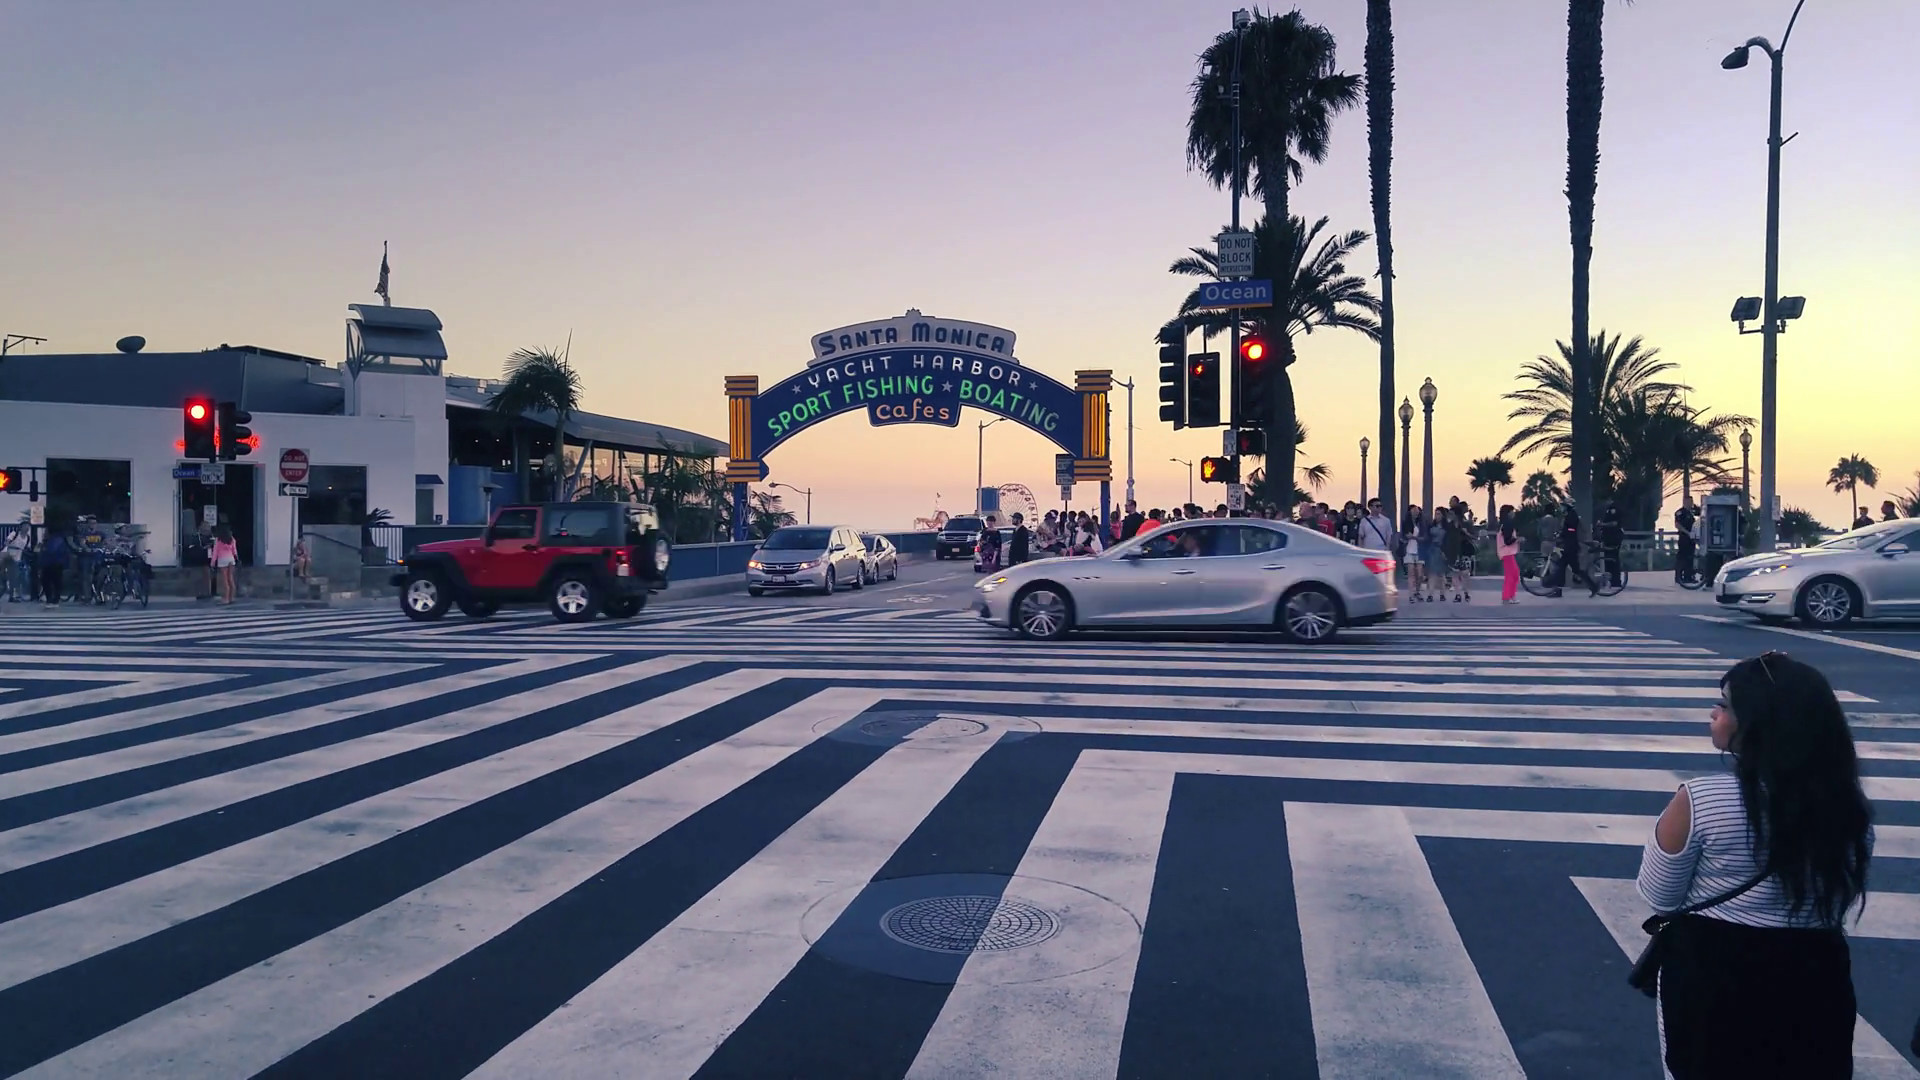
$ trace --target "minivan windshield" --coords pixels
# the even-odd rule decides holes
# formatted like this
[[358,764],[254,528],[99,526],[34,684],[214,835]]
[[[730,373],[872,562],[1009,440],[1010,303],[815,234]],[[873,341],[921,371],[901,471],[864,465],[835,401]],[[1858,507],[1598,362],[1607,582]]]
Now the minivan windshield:
[[980,532],[984,526],[983,519],[976,517],[956,517],[949,520],[946,525],[944,531],[959,532]]
[[831,530],[826,528],[788,527],[778,529],[769,536],[763,546],[767,549],[781,550],[823,551],[828,547]]

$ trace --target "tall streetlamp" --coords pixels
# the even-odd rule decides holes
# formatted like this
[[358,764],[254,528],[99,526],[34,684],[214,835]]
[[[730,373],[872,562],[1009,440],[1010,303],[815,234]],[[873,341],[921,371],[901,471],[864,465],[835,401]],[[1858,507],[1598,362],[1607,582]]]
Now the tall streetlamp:
[[810,524],[811,520],[811,496],[814,492],[809,488],[801,488],[785,483],[776,482],[768,485],[770,489],[782,488],[801,494],[805,497],[805,523]]
[[1364,436],[1359,440],[1360,458],[1360,494],[1359,499],[1362,509],[1367,505],[1367,462],[1372,440]]
[[1743,427],[1738,439],[1742,453],[1742,480],[1741,489],[1743,505],[1750,505],[1749,473],[1750,453],[1753,440],[1751,429]]
[[983,513],[982,498],[984,483],[984,431],[989,427],[1010,418],[1007,417],[997,417],[991,420],[980,421],[978,429],[977,474],[975,492],[976,498],[975,515]]
[[1432,514],[1434,507],[1433,474],[1433,411],[1437,396],[1437,389],[1431,378],[1427,378],[1418,391],[1424,412],[1423,483],[1422,489],[1423,505],[1428,513]]
[[1169,458],[1170,461],[1186,466],[1188,470],[1188,497],[1186,505],[1192,506],[1194,501],[1193,484],[1193,461],[1175,458]]
[[1751,49],[1758,47],[1770,57],[1771,69],[1764,286],[1762,301],[1763,337],[1761,427],[1761,501],[1760,543],[1762,551],[1774,551],[1777,528],[1772,509],[1777,486],[1776,457],[1776,425],[1777,337],[1781,327],[1778,291],[1780,158],[1784,141],[1781,136],[1782,70],[1785,47],[1805,0],[1798,0],[1778,48],[1762,37],[1754,37],[1730,52],[1722,61],[1722,68],[1730,70],[1746,67]]
[[1393,513],[1400,522],[1401,531],[1405,532],[1412,524],[1407,515],[1407,509],[1411,502],[1410,457],[1410,429],[1415,412],[1410,399],[1403,397],[1403,402],[1398,411],[1398,415],[1401,422],[1401,449],[1399,505]]
[[[1251,23],[1251,13],[1247,8],[1233,11],[1231,23],[1235,37],[1234,54],[1230,77],[1231,135],[1232,157],[1230,180],[1231,187],[1230,230],[1237,233],[1240,229],[1241,169],[1241,58],[1245,31]],[[1240,354],[1240,321],[1238,311],[1230,321],[1229,364],[1230,424],[1237,431],[1243,421],[1242,404],[1245,393],[1243,382],[1246,377]]]

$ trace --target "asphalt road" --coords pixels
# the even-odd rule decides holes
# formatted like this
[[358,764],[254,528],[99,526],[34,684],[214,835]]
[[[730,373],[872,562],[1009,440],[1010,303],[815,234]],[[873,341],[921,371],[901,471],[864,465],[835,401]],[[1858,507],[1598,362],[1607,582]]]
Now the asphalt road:
[[828,597],[730,595],[660,602],[632,621],[559,626],[541,610],[414,625],[392,605],[314,612],[195,608],[113,613],[6,611],[0,625],[0,1076],[816,1077],[1659,1076],[1651,1004],[1623,984],[1645,910],[1630,886],[1651,821],[1682,776],[1724,767],[1705,737],[1717,676],[1737,658],[1779,647],[1820,665],[1845,697],[1878,816],[1872,899],[1853,939],[1861,1016],[1857,1076],[1920,1076],[1900,1050],[1920,997],[1920,636],[1901,630],[1790,634],[1696,608],[1612,617],[1599,605],[1480,610],[1435,604],[1313,650],[1258,634],[1130,634],[1023,643],[960,610],[975,577],[964,563],[916,563],[897,581]]

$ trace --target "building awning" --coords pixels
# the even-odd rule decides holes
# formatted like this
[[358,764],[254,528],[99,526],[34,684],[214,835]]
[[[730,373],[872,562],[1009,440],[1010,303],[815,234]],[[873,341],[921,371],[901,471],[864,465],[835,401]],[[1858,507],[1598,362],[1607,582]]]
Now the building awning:
[[415,482],[417,487],[432,486],[444,486],[444,482],[440,476],[433,474],[416,474]]

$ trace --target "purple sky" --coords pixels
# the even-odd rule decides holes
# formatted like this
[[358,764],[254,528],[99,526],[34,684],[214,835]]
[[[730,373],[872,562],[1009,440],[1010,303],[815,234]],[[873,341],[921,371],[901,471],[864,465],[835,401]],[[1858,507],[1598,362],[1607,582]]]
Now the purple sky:
[[[394,302],[434,308],[446,322],[456,372],[493,376],[512,348],[572,342],[591,408],[725,435],[722,375],[780,378],[804,365],[813,332],[909,309],[1014,328],[1024,362],[1062,379],[1087,366],[1138,379],[1136,469],[1143,503],[1184,501],[1184,459],[1218,451],[1216,431],[1173,433],[1157,422],[1152,332],[1188,287],[1164,267],[1226,221],[1227,199],[1185,168],[1184,120],[1194,60],[1231,8],[1165,0],[945,3],[442,3],[15,0],[7,12],[9,102],[0,115],[9,206],[0,329],[49,336],[45,351],[90,351],[137,332],[157,351],[247,342],[339,359],[345,303],[371,300],[382,240],[392,242]],[[1396,234],[1402,394],[1430,375],[1438,386],[1436,489],[1464,494],[1466,461],[1496,451],[1512,427],[1500,398],[1520,364],[1567,335],[1567,243],[1564,198],[1564,5],[1549,0],[1397,4]],[[1789,50],[1782,289],[1809,296],[1807,314],[1782,340],[1782,492],[1837,525],[1847,504],[1821,485],[1835,458],[1861,452],[1897,490],[1920,468],[1920,353],[1906,315],[1919,288],[1920,6],[1906,0],[1810,0]],[[1610,4],[1594,290],[1594,325],[1645,337],[1682,365],[1696,404],[1757,415],[1759,337],[1739,338],[1724,317],[1734,296],[1760,292],[1766,113],[1765,66],[1723,73],[1718,59],[1748,35],[1779,36],[1790,0]],[[893,527],[932,509],[970,506],[977,433],[970,413],[958,428],[874,428],[843,418],[777,450],[771,479],[815,487],[814,517]],[[1311,437],[1301,460],[1332,465],[1334,503],[1358,495],[1357,440],[1374,429],[1375,351],[1358,336],[1305,338],[1295,382]],[[1338,120],[1332,157],[1296,190],[1295,212],[1368,229],[1364,115]],[[1025,482],[1050,503],[1051,446],[1006,423],[986,433],[988,482]],[[1335,32],[1345,70],[1359,71],[1364,34],[1362,0],[1315,0],[1300,7]]]

